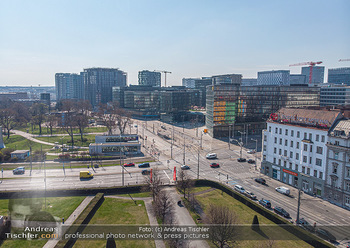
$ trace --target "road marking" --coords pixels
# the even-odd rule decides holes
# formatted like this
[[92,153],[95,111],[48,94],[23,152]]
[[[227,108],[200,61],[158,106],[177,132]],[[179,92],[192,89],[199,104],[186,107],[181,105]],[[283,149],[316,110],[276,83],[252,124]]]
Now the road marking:
[[170,178],[164,169],[163,171],[170,181]]
[[228,182],[230,184],[237,184],[237,182],[233,180]]

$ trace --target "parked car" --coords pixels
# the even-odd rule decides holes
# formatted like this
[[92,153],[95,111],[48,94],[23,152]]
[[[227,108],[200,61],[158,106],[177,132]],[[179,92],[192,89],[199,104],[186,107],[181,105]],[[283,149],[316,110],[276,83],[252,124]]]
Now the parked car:
[[262,184],[266,184],[266,180],[262,178],[255,178],[255,181],[258,183]]
[[150,167],[150,164],[146,162],[147,163],[142,163],[137,166],[140,168],[145,168]]
[[133,163],[126,163],[125,162],[124,167],[131,167],[136,165]]
[[285,217],[286,218],[290,218],[290,214],[285,210],[281,207],[276,206],[274,209],[274,212],[280,215]]
[[245,195],[253,200],[256,200],[257,198],[255,194],[249,191],[245,191],[244,193]]
[[146,169],[144,171],[143,169],[141,173],[143,174],[141,175],[149,175],[151,171]]
[[251,164],[254,164],[255,162],[255,160],[251,159],[250,158],[247,162]]
[[246,159],[244,158],[238,158],[237,161],[240,162],[246,162]]
[[216,159],[217,158],[217,154],[215,153],[210,153],[206,155],[206,158],[209,159]]
[[219,164],[217,163],[212,163],[211,162],[210,167],[214,168],[218,168],[219,166]]
[[21,174],[25,174],[25,167],[18,167],[14,169],[13,172],[14,175]]
[[260,204],[265,207],[267,208],[271,208],[271,202],[270,201],[265,199],[261,199],[260,201],[259,199],[259,204]]
[[251,154],[253,154],[257,152],[254,150],[250,150],[246,153]]
[[187,165],[182,165],[181,168],[183,170],[187,170],[191,168]]
[[234,189],[239,192],[243,194],[245,191],[245,190],[242,186],[238,185],[235,185]]
[[303,228],[308,230],[310,231],[314,231],[314,227],[307,221],[303,218],[300,218],[298,223],[296,219],[295,223]]
[[336,242],[336,237],[333,235],[328,231],[324,229],[319,228],[319,229],[316,230],[316,234],[322,238],[331,242],[334,243]]
[[286,187],[282,186],[275,188],[276,191],[282,194],[284,194],[288,196],[289,196],[290,192],[290,189]]

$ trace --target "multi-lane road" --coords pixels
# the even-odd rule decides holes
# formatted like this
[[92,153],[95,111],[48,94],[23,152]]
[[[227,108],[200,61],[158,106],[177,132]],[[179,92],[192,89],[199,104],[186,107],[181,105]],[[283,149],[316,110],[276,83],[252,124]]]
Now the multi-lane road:
[[[264,198],[271,201],[272,207],[280,206],[290,213],[291,220],[295,221],[297,209],[297,189],[283,183],[260,174],[259,171],[260,165],[258,160],[257,166],[244,162],[240,163],[236,160],[240,155],[240,147],[231,144],[230,150],[227,143],[212,138],[207,135],[202,135],[202,149],[200,149],[201,132],[204,128],[199,128],[198,137],[195,129],[185,129],[184,133],[182,127],[175,127],[156,121],[148,122],[147,127],[144,121],[134,121],[139,127],[132,129],[148,139],[142,140],[145,155],[151,154],[160,161],[151,163],[151,168],[158,173],[164,183],[173,183],[173,170],[175,166],[180,171],[180,166],[185,163],[191,167],[186,172],[190,178],[204,178],[221,182],[231,187],[238,184],[257,195],[258,199]],[[44,171],[34,170],[30,178],[27,170],[25,175],[12,175],[11,171],[4,171],[4,178],[15,178],[3,180],[0,186],[3,190],[44,189],[70,189],[86,187],[97,187],[120,186],[124,180],[124,185],[132,185],[144,183],[145,177],[141,173],[142,169],[137,167],[126,167],[123,174],[121,166],[104,166],[90,171],[94,173],[94,178],[90,180],[79,180],[79,168],[56,169],[46,170],[46,178]],[[301,199],[300,217],[303,217],[312,224],[316,222],[317,226],[326,225],[342,226],[350,224],[350,212],[319,198],[303,194]],[[336,232],[343,237],[339,238],[340,247],[344,245],[345,240],[350,240],[350,233],[348,228]],[[275,187],[283,185],[291,189],[291,196],[285,196],[275,191]],[[171,146],[171,140],[166,140],[156,135],[159,130],[171,137],[174,132],[174,142]],[[268,186],[260,185],[253,180],[257,177],[262,177],[266,179]],[[211,152],[217,153],[218,158],[214,160],[209,160],[204,156]],[[248,154],[243,150],[243,157],[255,159],[259,158],[259,154]],[[210,168],[211,161],[221,164],[219,168]]]

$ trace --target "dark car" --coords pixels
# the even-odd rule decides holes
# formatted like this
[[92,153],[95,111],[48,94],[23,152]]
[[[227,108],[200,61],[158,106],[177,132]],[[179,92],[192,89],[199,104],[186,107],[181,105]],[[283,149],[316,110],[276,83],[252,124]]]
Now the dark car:
[[214,168],[218,168],[219,166],[219,164],[217,163],[212,163],[211,162],[210,167]]
[[148,163],[142,163],[137,166],[140,168],[145,168],[150,167],[150,164]]
[[290,214],[285,210],[281,207],[276,206],[274,209],[274,212],[280,215],[285,217],[286,218],[290,218]]
[[255,160],[251,159],[250,158],[247,162],[251,164],[254,164],[255,162]]
[[131,167],[136,165],[133,163],[126,163],[125,162],[124,167]]
[[25,167],[17,167],[17,168],[13,170],[13,174],[16,175],[21,175],[25,173]]
[[238,158],[237,161],[240,162],[246,162],[246,159],[244,158]]
[[149,175],[151,171],[146,169],[144,171],[143,169],[141,173],[143,174],[141,175]]
[[271,204],[269,200],[261,199],[260,201],[259,199],[259,204],[260,204],[265,207],[267,208],[271,208]]
[[182,165],[181,168],[183,170],[189,170],[191,168],[187,165]]
[[316,230],[316,234],[322,238],[331,242],[334,243],[336,242],[336,237],[333,235],[328,231],[324,229],[319,228],[319,229]]
[[258,183],[262,184],[266,184],[266,180],[262,178],[255,178],[255,181]]
[[314,227],[307,221],[303,218],[300,218],[298,223],[296,219],[295,223],[303,228],[308,230],[310,231],[314,231]]

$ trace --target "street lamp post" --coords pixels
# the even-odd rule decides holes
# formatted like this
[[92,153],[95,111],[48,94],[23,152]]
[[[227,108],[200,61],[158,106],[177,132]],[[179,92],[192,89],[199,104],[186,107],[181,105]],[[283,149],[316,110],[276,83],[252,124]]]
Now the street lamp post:
[[257,146],[258,140],[256,139],[251,138],[251,140],[256,142],[255,157],[255,170],[257,167]]
[[242,160],[242,152],[243,142],[241,141],[236,140],[238,139],[232,139],[235,141],[239,144],[241,148],[240,153],[240,157]]
[[[243,146],[243,135],[245,135],[245,132],[243,131],[244,132],[238,131],[241,135],[240,141],[241,140]],[[245,128],[244,127],[244,129],[245,129]]]

